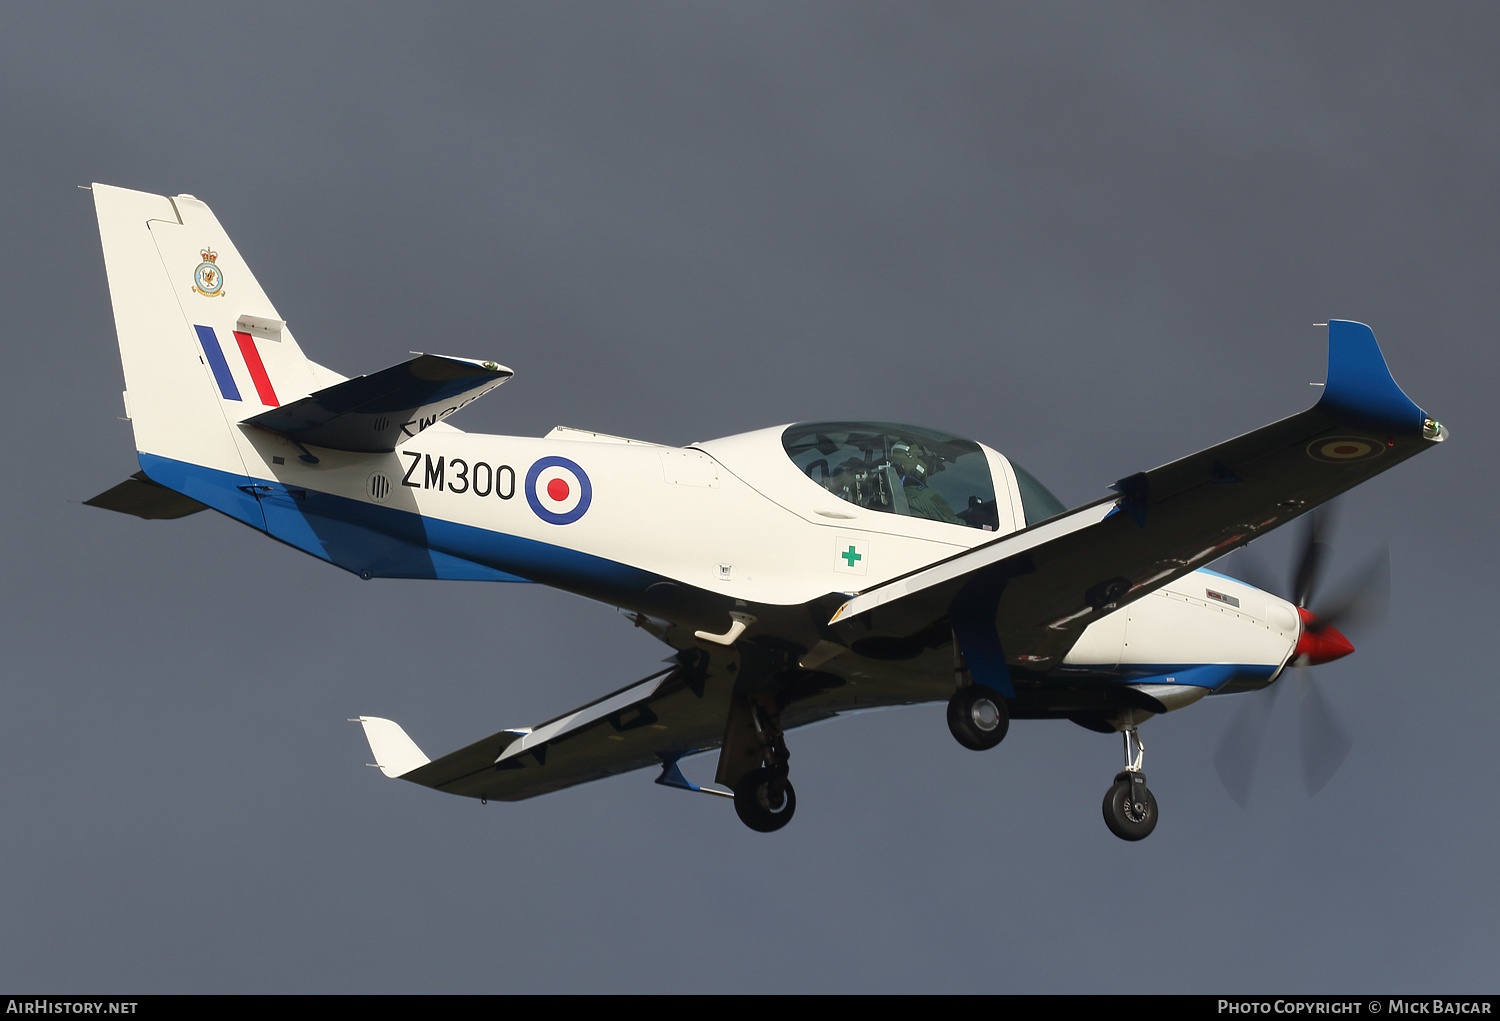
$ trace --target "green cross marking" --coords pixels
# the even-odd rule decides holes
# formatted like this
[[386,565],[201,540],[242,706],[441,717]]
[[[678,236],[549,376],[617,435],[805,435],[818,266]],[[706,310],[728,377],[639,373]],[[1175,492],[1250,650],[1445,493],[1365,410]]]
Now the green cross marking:
[[838,555],[844,558],[851,569],[856,561],[863,559],[862,555],[856,552],[856,547],[852,544],[847,551]]

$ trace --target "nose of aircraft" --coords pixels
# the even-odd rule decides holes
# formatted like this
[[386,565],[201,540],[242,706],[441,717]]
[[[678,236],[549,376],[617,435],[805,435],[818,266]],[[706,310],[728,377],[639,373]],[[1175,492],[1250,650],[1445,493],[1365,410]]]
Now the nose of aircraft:
[[1334,661],[1355,651],[1353,646],[1345,636],[1335,628],[1322,622],[1318,616],[1304,608],[1299,607],[1297,611],[1301,620],[1301,631],[1292,658],[1305,657],[1305,662],[1312,666]]

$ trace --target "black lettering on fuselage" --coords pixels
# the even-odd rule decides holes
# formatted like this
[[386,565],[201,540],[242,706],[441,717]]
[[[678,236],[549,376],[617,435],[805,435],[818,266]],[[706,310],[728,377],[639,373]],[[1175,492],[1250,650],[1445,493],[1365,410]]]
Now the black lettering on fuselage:
[[[400,451],[402,455],[412,459],[402,479],[402,485],[411,488],[446,490],[455,494],[469,493],[482,498],[492,494],[502,500],[510,500],[515,496],[516,472],[511,465],[503,464],[494,466],[482,460],[471,464],[462,458],[441,455],[437,457],[413,451]],[[423,470],[419,481],[415,480],[420,466]]]
[[413,474],[422,461],[422,457],[421,453],[403,451],[401,455],[410,457],[413,459],[411,463],[404,474],[402,482],[403,486],[414,488],[419,488],[420,484],[410,480]]

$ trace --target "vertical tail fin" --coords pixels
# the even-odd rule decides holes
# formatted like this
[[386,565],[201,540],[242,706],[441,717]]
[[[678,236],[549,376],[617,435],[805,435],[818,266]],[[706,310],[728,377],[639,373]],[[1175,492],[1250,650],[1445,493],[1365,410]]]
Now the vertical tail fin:
[[202,473],[178,470],[175,465],[246,477],[246,442],[236,423],[317,390],[313,368],[208,206],[190,196],[164,197],[97,184],[93,190],[127,390],[124,398],[143,468],[152,479],[261,528],[265,521],[254,499],[230,486],[193,479]]

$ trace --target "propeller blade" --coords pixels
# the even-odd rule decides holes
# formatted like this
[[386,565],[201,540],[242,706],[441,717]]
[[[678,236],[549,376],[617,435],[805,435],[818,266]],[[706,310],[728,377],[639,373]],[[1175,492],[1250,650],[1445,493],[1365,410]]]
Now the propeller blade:
[[1334,516],[1331,508],[1326,505],[1316,509],[1309,515],[1302,548],[1298,556],[1292,584],[1293,600],[1299,607],[1307,607],[1315,594],[1329,551],[1328,540],[1332,535]]
[[1215,769],[1227,791],[1241,808],[1247,807],[1251,782],[1264,740],[1267,725],[1280,685],[1272,684],[1270,694],[1248,693],[1221,740],[1214,756]]
[[1231,554],[1232,563],[1227,563],[1224,572],[1262,591],[1273,593],[1278,591],[1279,585],[1273,578],[1272,573],[1266,569],[1263,561],[1247,545]]
[[1391,578],[1389,551],[1385,546],[1364,563],[1357,574],[1339,590],[1335,598],[1329,600],[1328,612],[1322,613],[1320,626],[1335,626],[1341,630],[1374,630],[1386,621],[1389,610]]
[[1350,751],[1352,744],[1344,729],[1334,716],[1316,683],[1305,664],[1297,667],[1298,685],[1298,704],[1304,778],[1309,796],[1315,796],[1333,777]]

